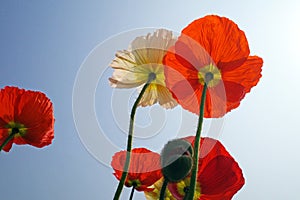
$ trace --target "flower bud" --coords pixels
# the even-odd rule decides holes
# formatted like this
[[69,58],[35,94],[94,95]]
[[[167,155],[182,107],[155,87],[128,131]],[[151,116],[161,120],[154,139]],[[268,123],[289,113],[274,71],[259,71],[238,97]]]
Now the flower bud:
[[177,182],[181,180],[187,176],[190,172],[192,168],[193,164],[193,148],[190,143],[184,140],[180,139],[174,139],[176,140],[169,141],[164,147],[161,153],[161,158],[162,172],[164,176],[168,181],[173,182]]

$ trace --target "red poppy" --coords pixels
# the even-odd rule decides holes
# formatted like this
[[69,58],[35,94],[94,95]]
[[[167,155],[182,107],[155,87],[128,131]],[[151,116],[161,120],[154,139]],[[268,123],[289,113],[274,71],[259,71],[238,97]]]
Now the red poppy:
[[54,124],[53,107],[51,102],[46,96],[46,95],[40,92],[21,89],[14,87],[8,87],[8,86],[0,90],[0,145],[4,143],[4,142],[13,131],[15,136],[3,147],[3,150],[8,152],[11,148],[13,143],[21,145],[26,144],[41,148],[47,145],[51,144],[52,140],[54,137]]
[[[241,170],[237,162],[233,158],[226,150],[224,146],[218,141],[210,138],[201,138],[201,148],[200,155],[198,172],[197,185],[195,196],[200,200],[230,200],[237,191],[244,185],[245,181]],[[183,199],[186,191],[188,191],[189,183],[189,176],[183,180],[177,183],[170,183],[168,188],[175,198],[179,199]],[[188,137],[184,138],[193,144],[194,137]]]
[[[160,155],[149,150],[145,148],[136,148],[132,150],[129,170],[127,177],[124,184],[128,187],[134,186],[136,190],[141,191],[152,191],[154,188],[147,188],[152,185],[162,177],[160,163]],[[126,156],[126,151],[120,151],[115,154],[112,159],[111,165],[115,171],[114,174],[117,179],[120,180],[122,175],[123,170]]]
[[205,105],[204,117],[208,118],[215,117],[221,117],[226,113],[239,106],[240,102],[244,97],[258,82],[261,76],[261,68],[264,60],[257,56],[249,56],[250,53],[247,40],[243,31],[239,29],[235,23],[227,18],[213,15],[210,15],[194,21],[185,28],[175,44],[164,57],[165,71],[166,86],[170,89],[174,97],[182,107],[194,113],[199,114],[199,106],[204,84],[208,87]]

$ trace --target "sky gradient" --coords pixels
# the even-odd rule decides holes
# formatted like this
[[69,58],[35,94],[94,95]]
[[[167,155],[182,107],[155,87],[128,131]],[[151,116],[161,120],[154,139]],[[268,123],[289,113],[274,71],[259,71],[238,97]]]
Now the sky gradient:
[[[95,154],[89,152],[81,141],[82,132],[78,134],[73,116],[72,104],[75,85],[81,68],[92,51],[112,44],[102,58],[96,58],[107,64],[98,68],[104,72],[98,79],[95,94],[95,111],[98,122],[109,140],[120,150],[124,148],[126,144],[124,131],[127,127],[126,114],[116,106],[122,102],[129,107],[121,107],[126,110],[132,105],[135,95],[133,90],[125,91],[113,90],[109,85],[107,79],[113,73],[107,66],[109,60],[113,58],[115,51],[125,48],[137,35],[128,36],[128,42],[122,38],[123,43],[113,43],[113,39],[137,29],[148,30],[158,28],[164,28],[179,32],[192,21],[208,14],[215,14],[231,18],[246,34],[252,55],[258,55],[264,59],[262,78],[256,87],[247,95],[238,108],[229,113],[220,121],[208,121],[206,126],[221,123],[219,133],[211,133],[218,138],[237,161],[242,169],[246,180],[244,187],[235,195],[234,199],[248,200],[257,199],[299,199],[300,170],[298,115],[300,108],[299,100],[300,70],[298,60],[300,49],[300,4],[297,0],[278,1],[261,1],[257,0],[241,2],[237,0],[219,1],[202,0],[185,2],[177,0],[171,1],[139,1],[135,0],[119,1],[73,1],[69,0],[57,1],[40,1],[2,0],[0,4],[0,87],[11,85],[44,92],[53,101],[55,112],[55,138],[52,145],[39,149],[29,146],[14,146],[9,153],[0,152],[0,199],[17,200],[69,200],[89,200],[112,199],[117,183],[112,170],[107,164],[97,160]],[[163,124],[162,129],[156,130],[153,141],[144,135],[137,135],[135,146],[143,145],[158,152],[171,137],[195,134],[197,116],[184,111],[179,106],[171,111],[162,111],[159,107],[138,110],[137,130],[145,128],[151,123]],[[128,199],[129,190],[125,188],[121,199]],[[181,125],[174,127],[169,119],[177,121]],[[143,199],[143,194],[136,193],[136,199]],[[161,121],[155,121],[155,116],[162,116]],[[172,118],[180,115],[180,119]],[[175,133],[180,129],[181,133]]]

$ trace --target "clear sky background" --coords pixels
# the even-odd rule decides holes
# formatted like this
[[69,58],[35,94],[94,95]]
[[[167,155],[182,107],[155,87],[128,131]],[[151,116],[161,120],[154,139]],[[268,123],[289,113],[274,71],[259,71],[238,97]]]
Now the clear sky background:
[[[106,151],[101,143],[98,152],[87,151],[86,144],[81,142],[83,132],[77,131],[73,117],[72,104],[73,88],[83,63],[93,49],[102,49],[108,44],[112,44],[103,55],[103,59],[99,57],[100,63],[113,58],[116,50],[124,48],[138,35],[134,35],[123,43],[114,43],[112,38],[121,38],[115,35],[134,29],[148,27],[165,28],[179,32],[192,21],[208,14],[216,14],[230,18],[246,33],[252,54],[260,55],[264,60],[263,76],[258,84],[242,102],[240,107],[228,114],[221,120],[222,130],[211,134],[220,139],[242,168],[246,179],[246,185],[235,195],[234,199],[246,200],[259,199],[300,199],[299,189],[300,183],[300,135],[299,126],[300,70],[298,59],[300,51],[300,4],[298,0],[239,1],[235,0],[161,1],[157,0],[147,1],[130,0],[118,1],[75,1],[71,0],[55,1],[42,1],[0,0],[0,86],[13,85],[28,89],[43,91],[52,100],[55,110],[55,138],[52,145],[39,149],[29,146],[14,146],[9,153],[0,152],[0,199],[15,200],[84,200],[112,199],[117,183],[107,162],[99,159],[99,152],[110,157],[112,152]],[[136,95],[131,89],[124,93],[110,88],[107,81],[112,71],[99,63],[99,70],[103,70],[95,92],[95,111],[99,125],[112,146],[120,150],[126,146],[125,135],[127,124],[127,116],[119,105],[125,105],[125,111],[129,109]],[[149,126],[150,121],[159,129],[151,137],[140,133],[135,140],[135,146],[144,146],[158,152],[169,139],[177,136],[194,134],[197,117],[182,110],[179,106],[171,111],[164,111],[158,106],[148,109],[138,109],[137,131]],[[206,121],[206,128],[215,125],[220,121]],[[121,199],[128,199],[129,190],[125,189]],[[143,194],[136,193],[136,199],[143,199]],[[170,123],[170,119],[178,123]]]

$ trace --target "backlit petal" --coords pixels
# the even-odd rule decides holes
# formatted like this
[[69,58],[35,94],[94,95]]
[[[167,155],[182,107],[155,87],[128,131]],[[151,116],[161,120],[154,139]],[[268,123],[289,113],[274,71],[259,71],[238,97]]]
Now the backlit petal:
[[233,158],[226,156],[217,156],[210,161],[200,173],[199,177],[199,181],[201,184],[201,190],[203,194],[208,195],[217,196],[230,199],[244,184],[244,179],[242,175],[242,172],[238,165]]
[[116,57],[110,65],[114,70],[112,77],[109,80],[111,86],[119,88],[132,88],[142,86],[148,82],[149,76],[151,74],[155,74],[155,78],[145,92],[139,104],[141,106],[150,106],[158,102],[161,105],[165,108],[172,108],[177,105],[176,100],[174,100],[171,94],[165,86],[164,65],[162,64],[163,58],[170,47],[175,44],[175,38],[172,33],[173,32],[163,29],[159,29],[152,34],[148,34],[145,36],[141,36],[132,41],[129,49],[127,50],[117,52]]
[[37,147],[42,147],[51,144],[52,140],[54,137],[54,132],[53,128],[54,126],[53,107],[51,101],[47,98],[45,94],[38,92],[30,91],[26,91],[22,96],[19,103],[18,108],[18,113],[15,118],[17,122],[22,122],[22,124],[26,125],[27,131],[25,135],[21,137],[17,137],[14,139],[15,143],[20,144],[27,143]]
[[[205,138],[201,138],[200,153],[198,171],[198,176],[197,181],[200,186],[199,190],[201,193],[200,200],[230,200],[237,191],[241,189],[245,182],[242,171],[238,164],[219,141],[211,138],[203,137]],[[177,196],[177,199],[182,199],[184,195],[180,194],[182,189],[177,183],[169,184],[169,188],[173,195]],[[183,139],[189,142],[194,145],[195,136],[184,137]]]
[[183,28],[182,34],[190,37],[199,43],[210,55],[214,61],[221,70],[225,70],[228,68],[232,69],[241,65],[247,58],[250,53],[247,40],[245,35],[243,31],[241,31],[235,23],[227,18],[214,15],[209,15],[194,21],[190,24],[184,29]]
[[237,83],[243,86],[246,93],[250,92],[250,89],[255,86],[258,82],[261,76],[261,74],[263,62],[262,58],[261,58],[257,56],[249,56],[245,63],[239,67],[232,71],[227,71],[223,73],[223,80]]
[[209,15],[194,21],[185,28],[175,44],[165,56],[163,62],[166,66],[165,71],[166,87],[168,87],[176,101],[185,109],[197,114],[199,114],[199,107],[205,78],[208,74],[210,78],[207,83],[208,88],[206,96],[204,115],[207,118],[216,118],[224,116],[226,113],[239,106],[241,101],[245,96],[258,82],[261,75],[262,59],[256,56],[249,56],[249,49],[247,40],[243,31],[241,31],[235,23],[227,18],[213,15]]
[[[132,152],[129,170],[125,183],[126,187],[130,187],[133,185],[129,184],[133,181],[137,181],[141,183],[141,185],[136,186],[136,190],[141,191],[149,191],[153,189],[147,188],[152,185],[162,177],[160,169],[160,155],[149,150],[144,148],[134,148]],[[117,179],[120,180],[122,175],[126,157],[126,151],[120,151],[115,154],[112,159],[111,165],[115,171],[114,174]]]
[[[46,95],[40,92],[21,89],[14,87],[6,87],[0,90],[0,104],[2,105],[0,109],[0,143],[2,144],[8,136],[13,128],[17,128],[21,131],[14,136],[14,137],[2,150],[9,151],[13,143],[18,144],[29,144],[33,146],[41,148],[47,145],[51,144],[54,137],[54,124],[53,107],[52,103],[49,98],[46,97]],[[23,127],[22,132],[20,128]]]

